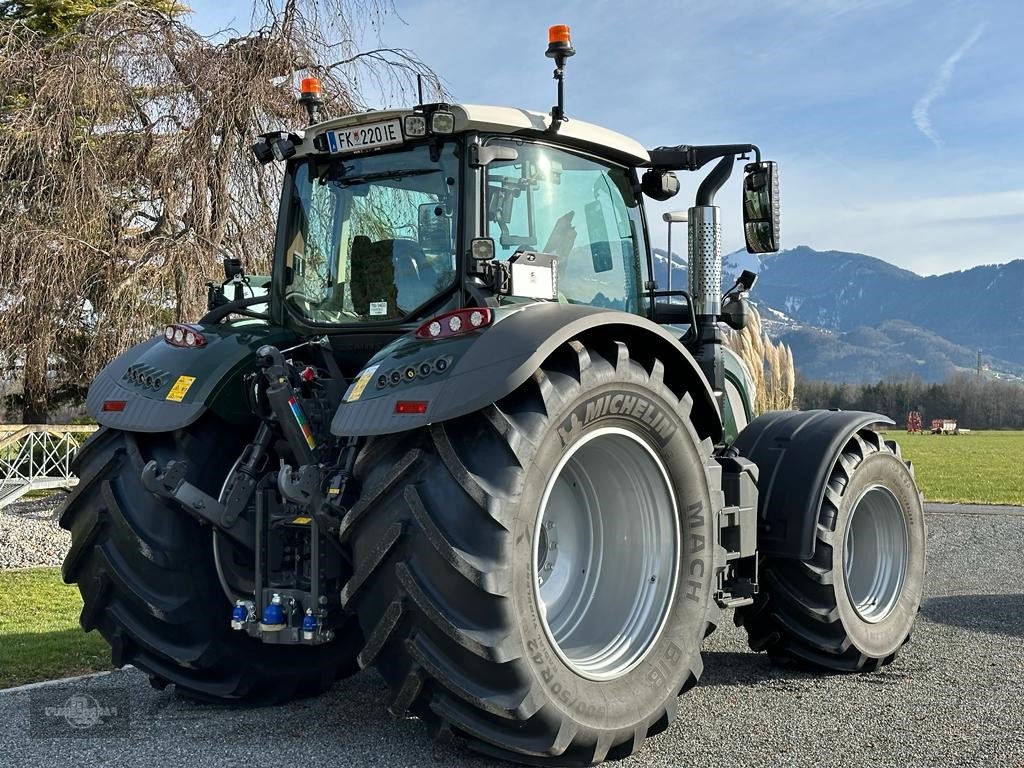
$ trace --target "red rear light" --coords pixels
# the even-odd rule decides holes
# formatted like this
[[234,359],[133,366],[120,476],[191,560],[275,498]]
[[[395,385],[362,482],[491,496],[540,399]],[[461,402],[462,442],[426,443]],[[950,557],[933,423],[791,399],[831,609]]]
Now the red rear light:
[[395,414],[403,414],[420,415],[426,413],[428,406],[428,401],[397,401],[395,407]]
[[207,341],[203,335],[195,328],[187,325],[175,323],[165,327],[163,335],[166,342],[173,346],[188,348],[198,348],[206,346]]
[[460,309],[445,313],[423,323],[415,332],[416,337],[425,340],[442,339],[473,332],[489,325],[493,319],[492,310],[484,307]]
[[107,412],[123,412],[126,406],[126,401],[122,400],[108,400],[103,402],[102,407],[102,411]]

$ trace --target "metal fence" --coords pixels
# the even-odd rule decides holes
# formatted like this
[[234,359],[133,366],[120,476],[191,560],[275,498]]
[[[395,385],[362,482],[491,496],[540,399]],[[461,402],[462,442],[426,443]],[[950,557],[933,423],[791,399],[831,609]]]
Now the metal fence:
[[96,430],[97,426],[77,425],[0,425],[0,509],[31,491],[54,489],[68,489],[77,484],[78,478],[70,471],[71,462],[82,440]]

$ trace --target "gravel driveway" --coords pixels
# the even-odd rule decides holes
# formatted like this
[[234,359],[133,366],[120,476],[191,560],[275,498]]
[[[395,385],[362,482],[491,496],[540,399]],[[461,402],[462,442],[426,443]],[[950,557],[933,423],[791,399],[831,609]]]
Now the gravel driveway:
[[44,498],[16,503],[0,509],[0,569],[21,568],[39,566],[60,566],[71,542],[70,534],[59,527],[54,517],[57,507],[65,496],[61,491]]
[[[744,634],[728,621],[707,641],[702,684],[680,700],[680,716],[667,732],[649,741],[639,753],[616,766],[898,766],[1024,766],[1024,508],[928,505],[930,551],[928,593],[911,645],[883,672],[867,675],[822,677],[772,667],[764,656],[747,651]],[[182,702],[171,693],[152,690],[143,674],[131,669],[73,684],[0,694],[0,764],[26,768],[68,765],[186,766],[500,766],[454,747],[434,745],[415,720],[395,722],[383,711],[388,697],[381,681],[370,672],[340,684],[327,696],[277,709],[234,710]],[[110,732],[63,728],[67,736],[56,737],[44,721],[44,710],[86,694],[102,706],[117,707],[123,717]]]

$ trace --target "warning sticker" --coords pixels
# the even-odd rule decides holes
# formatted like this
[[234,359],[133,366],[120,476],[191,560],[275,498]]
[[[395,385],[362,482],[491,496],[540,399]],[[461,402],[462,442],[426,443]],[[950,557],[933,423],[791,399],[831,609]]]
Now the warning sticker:
[[378,301],[369,303],[369,312],[370,316],[386,316],[388,313],[388,306],[386,301]]
[[379,365],[374,365],[361,372],[353,382],[345,396],[344,402],[353,402],[359,399],[373,376]]
[[182,375],[175,382],[170,389],[165,399],[169,401],[181,402],[196,379],[195,377]]

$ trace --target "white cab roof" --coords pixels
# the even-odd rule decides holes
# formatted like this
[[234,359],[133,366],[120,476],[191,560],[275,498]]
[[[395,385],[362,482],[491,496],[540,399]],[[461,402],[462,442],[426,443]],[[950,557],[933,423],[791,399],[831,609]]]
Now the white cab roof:
[[[545,132],[552,122],[549,114],[511,107],[453,104],[450,108],[455,117],[455,132],[476,131],[504,134],[526,134],[539,135]],[[557,131],[557,135],[585,148],[591,148],[596,154],[605,155],[611,153],[635,165],[642,165],[649,162],[649,153],[640,143],[620,133],[570,117]],[[357,124],[402,117],[411,113],[412,109],[400,109],[363,112],[325,121],[304,130],[305,136],[309,138],[328,129]]]

